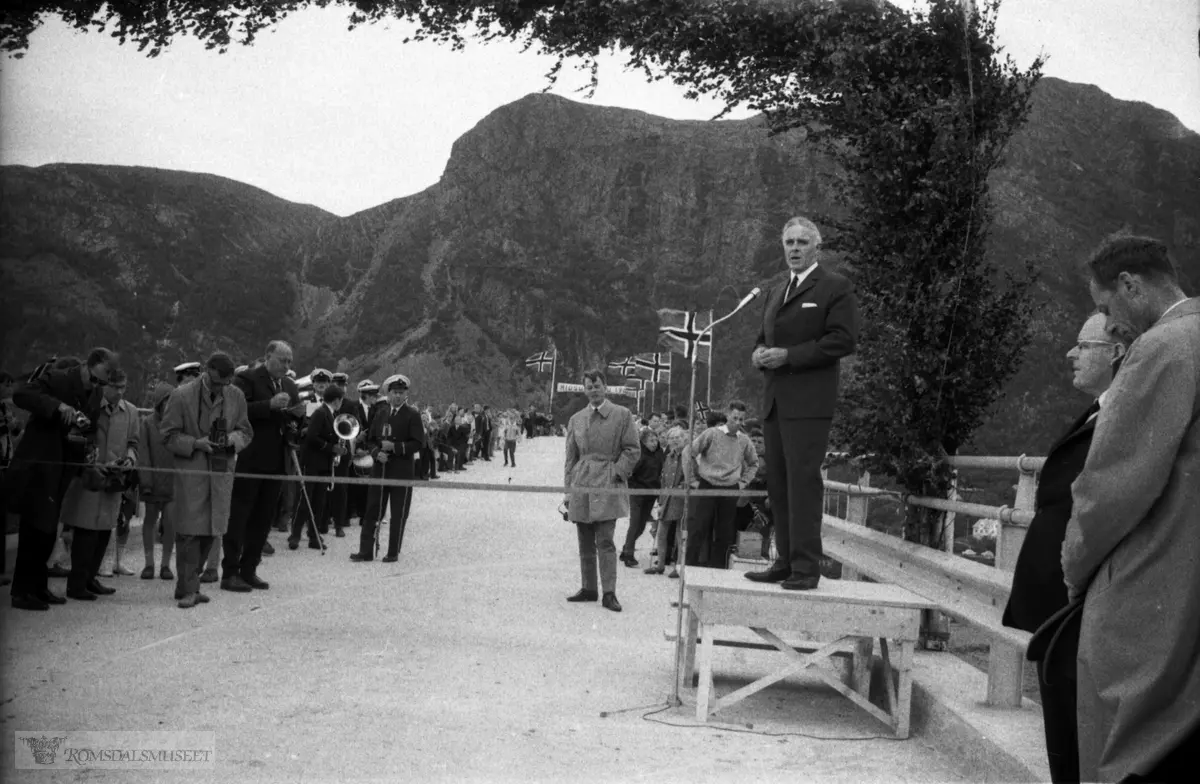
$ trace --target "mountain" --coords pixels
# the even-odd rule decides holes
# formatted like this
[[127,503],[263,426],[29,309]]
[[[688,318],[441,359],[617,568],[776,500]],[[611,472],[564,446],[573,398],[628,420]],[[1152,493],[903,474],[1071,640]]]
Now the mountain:
[[[5,167],[0,173],[5,367],[29,367],[52,350],[107,341],[138,357],[146,374],[221,346],[248,360],[273,336],[291,336],[297,346],[299,373],[320,366],[376,377],[403,371],[414,379],[414,398],[440,407],[449,402],[526,403],[545,391],[547,379],[526,374],[521,360],[553,339],[563,356],[558,378],[574,380],[583,367],[654,348],[657,307],[728,310],[750,287],[768,282],[783,271],[777,237],[784,220],[795,214],[830,214],[829,165],[796,132],[769,138],[762,121],[678,122],[629,110],[586,106],[556,96],[532,95],[498,109],[457,140],[441,180],[427,190],[344,218],[278,199],[255,189],[208,175],[96,166]],[[971,451],[1001,454],[1042,452],[1085,402],[1072,388],[1065,354],[1091,305],[1075,269],[1103,236],[1122,227],[1168,240],[1190,286],[1200,279],[1200,138],[1160,109],[1111,98],[1096,88],[1047,78],[1039,85],[1032,114],[993,180],[997,219],[988,247],[999,264],[1015,266],[1030,257],[1042,264],[1037,321],[1025,365]],[[760,309],[754,305],[717,331],[713,399],[758,401],[758,380],[747,363]],[[686,401],[687,373],[677,360],[674,399]]]

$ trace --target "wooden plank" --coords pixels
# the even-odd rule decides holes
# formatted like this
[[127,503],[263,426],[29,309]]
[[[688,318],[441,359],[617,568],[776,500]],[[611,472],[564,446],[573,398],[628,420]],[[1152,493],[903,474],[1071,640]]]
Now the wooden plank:
[[738,572],[700,567],[687,567],[687,580],[689,589],[708,590],[774,598],[781,602],[862,604],[877,606],[925,609],[937,607],[927,599],[898,585],[841,580],[822,580],[815,591],[788,591],[773,583],[758,583],[747,580]]
[[[757,637],[744,627],[721,627],[719,634],[714,640],[714,646],[721,647],[772,651],[776,650],[775,646],[757,641]],[[818,649],[829,640],[819,640],[799,639],[787,634],[786,638],[794,650],[801,652],[810,652]],[[835,652],[834,656],[850,658],[856,655],[860,645],[847,644],[846,649]],[[673,625],[663,629],[664,640],[674,642],[678,639]],[[869,643],[871,638],[862,638]]]
[[784,629],[810,639],[834,639],[845,636],[887,637],[897,639],[918,639],[920,626],[920,608],[877,606],[856,603],[820,602],[809,603],[802,600],[777,601],[771,596],[707,589],[704,606],[693,609],[706,624]]
[[871,667],[873,656],[874,638],[868,637],[862,637],[857,641],[848,685],[864,698],[869,698],[871,675]]
[[697,720],[702,722],[706,721],[709,714],[709,704],[713,683],[712,671],[713,659],[713,635],[711,631],[706,625],[702,625],[701,632],[703,636],[700,655],[700,673],[699,688],[697,696],[696,713]]
[[[715,713],[738,702],[799,671],[816,666],[828,653],[843,643],[843,640],[837,640],[810,654],[802,655],[793,651],[768,631],[761,629],[757,631],[766,639],[770,639],[774,642],[778,641],[779,649],[791,658],[792,662],[785,667],[740,688],[716,701],[710,713]],[[705,674],[701,673],[701,690],[704,687]],[[698,711],[697,718],[703,720]],[[711,681],[711,671],[707,674]]]
[[912,669],[915,645],[913,641],[901,641],[901,658],[898,675],[896,712],[894,714],[896,721],[895,729],[897,738],[907,738],[909,734],[909,729],[911,706],[912,682]]

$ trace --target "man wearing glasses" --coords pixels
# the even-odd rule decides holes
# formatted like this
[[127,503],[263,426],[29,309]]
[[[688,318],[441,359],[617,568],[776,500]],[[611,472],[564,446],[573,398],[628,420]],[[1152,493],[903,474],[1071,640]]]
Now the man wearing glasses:
[[[1061,562],[1062,546],[1073,506],[1071,486],[1085,466],[1098,415],[1119,363],[1132,339],[1132,332],[1115,324],[1111,330],[1106,328],[1107,316],[1098,312],[1085,321],[1074,346],[1066,354],[1073,367],[1073,386],[1092,400],[1088,406],[1049,450],[1038,484],[1035,516],[1029,527],[1015,567],[1010,598],[1002,619],[1005,625],[1033,632],[1069,603]],[[1053,782],[1079,781],[1076,721],[1075,656],[1079,626],[1071,625],[1057,641],[1053,657],[1037,662],[1049,766]]]

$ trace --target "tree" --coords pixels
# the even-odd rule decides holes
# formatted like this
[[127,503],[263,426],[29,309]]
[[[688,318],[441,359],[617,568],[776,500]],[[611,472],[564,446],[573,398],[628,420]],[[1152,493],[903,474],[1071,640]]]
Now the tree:
[[[19,57],[43,16],[58,16],[79,29],[105,31],[155,57],[175,39],[192,35],[220,52],[233,43],[252,44],[257,33],[303,7],[337,5],[350,9],[350,26],[397,18],[414,24],[413,38],[462,47],[469,36],[515,40],[558,56],[548,78],[552,84],[565,63],[574,59],[598,79],[596,56],[617,48],[652,80],[670,78],[694,97],[706,95],[765,114],[771,134],[789,133],[828,152],[840,167],[835,194],[843,212],[820,218],[839,230],[829,245],[844,255],[861,295],[864,329],[834,438],[874,474],[891,476],[910,494],[945,496],[952,473],[939,461],[966,444],[1018,367],[1029,332],[1028,291],[1034,272],[1002,277],[984,252],[992,218],[987,176],[1000,165],[1005,145],[1026,118],[1042,60],[1022,70],[995,45],[995,26],[1000,0],[991,0],[978,12],[957,0],[929,0],[927,11],[910,15],[881,0],[321,0],[208,2],[121,0],[77,3],[25,2],[0,15],[0,49]],[[934,517],[914,508],[907,531],[930,544]]]

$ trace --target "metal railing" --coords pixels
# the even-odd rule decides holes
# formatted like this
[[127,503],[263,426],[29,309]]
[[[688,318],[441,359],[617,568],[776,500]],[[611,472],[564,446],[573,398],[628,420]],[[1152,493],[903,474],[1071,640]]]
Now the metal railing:
[[[941,611],[989,635],[987,703],[995,707],[1021,707],[1025,650],[1030,634],[1003,626],[1000,619],[1011,591],[1012,572],[1034,510],[1038,473],[1046,460],[1022,455],[1018,457],[951,457],[945,461],[954,468],[996,471],[1018,471],[1019,477],[1013,506],[996,506],[912,495],[870,486],[870,473],[861,474],[856,484],[825,480],[826,497],[844,516],[825,514],[823,539],[830,555],[843,563],[843,579],[854,579],[860,575],[897,584],[937,604]],[[866,527],[871,500],[887,499],[900,504],[917,506],[946,512],[948,521],[947,551],[926,547]],[[988,566],[954,555],[949,546],[953,542],[952,521],[954,515],[1000,520],[994,566]]]

